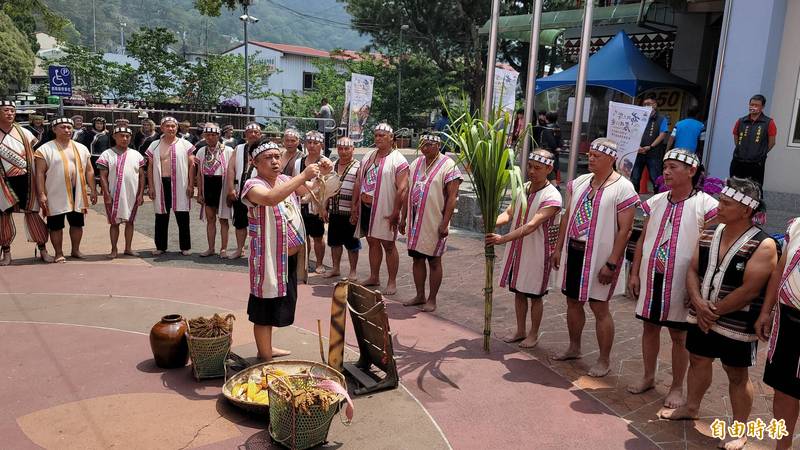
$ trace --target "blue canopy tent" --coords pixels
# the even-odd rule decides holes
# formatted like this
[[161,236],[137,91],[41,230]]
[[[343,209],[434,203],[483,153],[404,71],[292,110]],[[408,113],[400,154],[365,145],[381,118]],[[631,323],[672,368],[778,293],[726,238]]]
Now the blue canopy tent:
[[[690,92],[696,91],[697,86],[690,82],[669,72],[646,57],[640,51],[624,31],[621,31],[588,59],[587,80],[586,85],[605,87],[624,93],[634,98],[646,90],[665,87],[680,88]],[[567,70],[536,80],[535,90],[537,94],[550,89],[564,86],[575,85],[578,73],[578,64]]]

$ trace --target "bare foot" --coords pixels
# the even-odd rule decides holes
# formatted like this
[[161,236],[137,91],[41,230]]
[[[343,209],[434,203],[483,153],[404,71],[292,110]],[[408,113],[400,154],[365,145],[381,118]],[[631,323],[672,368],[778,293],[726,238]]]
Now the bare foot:
[[380,281],[377,277],[375,278],[371,277],[364,281],[365,282],[360,283],[361,285],[366,287],[369,286],[378,286],[380,285]]
[[513,343],[518,342],[523,340],[527,337],[526,336],[525,332],[520,332],[518,331],[514,333],[509,333],[509,334],[502,338],[501,338],[503,342],[508,343]]
[[125,255],[135,257],[139,257],[139,253],[129,249],[126,249],[124,252]]
[[[215,254],[214,250],[213,249],[209,249],[199,254],[200,257],[208,257]],[[185,257],[186,255],[183,251],[180,253],[184,254]]]
[[314,271],[314,273],[319,274],[323,274],[325,273],[325,269],[323,265],[317,265]]
[[423,306],[419,308],[421,311],[426,312],[433,312],[435,311],[437,307],[436,303],[428,301],[426,302],[425,302]]
[[219,257],[224,259],[228,259],[227,252],[227,250],[226,249],[222,249],[219,253]]
[[525,338],[522,342],[520,342],[518,346],[521,348],[535,348],[538,343],[539,336],[538,335],[530,335]]
[[403,302],[403,306],[414,306],[421,305],[425,304],[425,300],[424,298],[416,297],[415,295],[415,297],[407,301]]
[[79,251],[72,251],[71,253],[71,257],[78,259],[86,259],[85,255],[83,254]]
[[357,274],[355,271],[351,271],[348,276],[348,279],[354,282],[357,280]]
[[238,249],[235,251],[230,255],[229,254],[229,259],[237,259],[243,256],[243,251],[242,249]]
[[272,356],[275,357],[282,357],[291,355],[292,353],[290,350],[282,349],[274,347],[272,349]]
[[190,256],[191,254],[192,253],[188,250],[183,250],[179,253],[181,253],[181,255],[186,256]]
[[0,260],[0,266],[9,266],[12,260],[10,251],[4,251]]
[[680,388],[671,388],[664,402],[664,407],[672,409],[677,408],[684,405],[686,400],[685,399],[682,387]]
[[117,258],[118,254],[117,250],[113,250],[106,256],[110,259],[114,259]]
[[397,292],[396,284],[392,283],[391,284],[387,284],[386,288],[382,293],[383,295],[390,296],[395,295]]
[[332,269],[328,271],[323,275],[323,278],[331,278],[340,276],[340,274],[339,270]]
[[61,256],[57,256],[55,257],[53,262],[56,263],[62,263],[60,264],[66,263],[66,259],[62,254]]
[[663,410],[659,412],[659,418],[663,419],[674,420],[693,420],[697,419],[698,415],[698,411],[690,411],[686,405],[685,405],[673,410]]
[[735,439],[728,441],[722,441],[718,444],[718,448],[729,450],[740,450],[744,448],[747,443],[747,437],[743,435],[743,437]]
[[627,391],[632,394],[640,394],[649,391],[655,387],[654,379],[650,378],[643,378],[635,383],[633,383],[627,386]]
[[608,362],[602,361],[597,361],[594,366],[591,367],[588,372],[588,375],[592,377],[598,377],[596,378],[605,377],[610,371],[610,366]]
[[570,347],[566,351],[559,353],[551,355],[551,359],[557,361],[564,361],[577,359],[581,358],[581,354],[580,349]]
[[39,250],[40,254],[40,258],[42,262],[48,263],[52,263],[54,260],[53,256],[48,253],[46,249],[47,248],[40,248]]
[[164,252],[160,250],[153,250],[152,253],[153,256],[159,256],[163,254]]

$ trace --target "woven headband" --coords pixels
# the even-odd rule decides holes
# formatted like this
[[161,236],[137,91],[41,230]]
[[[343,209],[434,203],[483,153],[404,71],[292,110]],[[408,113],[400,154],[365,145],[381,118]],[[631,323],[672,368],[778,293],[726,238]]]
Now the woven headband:
[[617,154],[617,150],[609,146],[602,144],[596,144],[592,143],[590,148],[593,150],[598,151],[605,154],[610,156],[616,158]]
[[690,153],[686,153],[672,150],[672,151],[667,152],[663,159],[664,161],[671,160],[675,160],[684,163],[693,167],[699,167],[699,160],[696,155]]
[[101,122],[105,123],[106,121],[107,120],[103,117],[97,116],[99,117],[95,117],[92,119],[92,123]]
[[347,147],[353,147],[354,143],[351,138],[347,137],[343,137],[338,140],[337,146]]
[[755,210],[759,206],[760,202],[745,194],[729,186],[724,186],[720,193],[742,204]]
[[429,134],[425,134],[420,137],[420,141],[424,141],[434,143],[441,143],[442,141],[440,136]]
[[254,159],[260,154],[269,150],[279,150],[278,145],[273,142],[269,141],[260,145],[254,149],[251,153],[251,157]]
[[374,131],[381,131],[393,134],[393,129],[389,124],[385,123],[379,123],[381,124],[376,125],[374,129]]
[[249,123],[245,128],[245,130],[257,130],[257,131],[261,132],[261,127],[259,124],[255,123]]
[[65,117],[61,117],[51,122],[51,127],[55,127],[61,124],[69,124],[69,125],[74,127],[74,123],[72,119]]
[[165,116],[167,117],[162,118],[160,122],[162,125],[168,122],[171,122],[177,125],[178,123],[176,119],[174,117],[170,116]]
[[284,136],[290,136],[295,137],[299,139],[301,136],[299,132],[297,130],[293,129],[289,128],[291,129],[286,129],[284,132]]
[[311,131],[306,134],[305,139],[306,142],[316,142],[323,143],[324,141],[324,136],[320,133],[316,131]]
[[9,106],[15,108],[16,108],[16,105],[14,101],[10,100],[0,100],[0,107],[5,107]]
[[528,159],[534,161],[544,164],[548,166],[553,167],[555,162],[555,160],[535,153],[531,153]]
[[215,126],[209,126],[203,128],[203,133],[220,134],[220,130],[219,127]]
[[132,135],[133,134],[131,129],[127,127],[123,126],[117,126],[119,127],[115,127],[112,134],[122,133],[126,133],[130,135]]

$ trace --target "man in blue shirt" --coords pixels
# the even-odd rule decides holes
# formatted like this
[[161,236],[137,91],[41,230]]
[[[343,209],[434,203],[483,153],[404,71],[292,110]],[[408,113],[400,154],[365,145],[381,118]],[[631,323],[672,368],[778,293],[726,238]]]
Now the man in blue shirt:
[[676,123],[669,138],[667,146],[667,150],[673,148],[681,148],[696,153],[700,136],[705,130],[705,125],[697,119],[699,112],[699,106],[691,106],[688,110],[686,119],[681,120]]
[[649,178],[655,193],[657,193],[656,179],[661,176],[662,168],[662,159],[664,155],[668,132],[668,117],[657,113],[657,100],[655,94],[651,93],[646,95],[642,103],[643,106],[652,108],[651,114],[645,128],[631,174],[631,181],[638,193],[640,186],[641,177],[645,166],[647,168]]

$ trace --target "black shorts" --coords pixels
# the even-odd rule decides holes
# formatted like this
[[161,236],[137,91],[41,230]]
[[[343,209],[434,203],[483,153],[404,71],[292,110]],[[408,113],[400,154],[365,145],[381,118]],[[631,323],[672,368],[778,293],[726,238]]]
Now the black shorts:
[[26,208],[28,200],[28,174],[15,176],[6,177],[5,180],[7,186],[16,196],[19,203],[3,212],[9,213],[16,209],[23,210]]
[[65,217],[71,228],[72,227],[83,227],[85,224],[83,213],[73,211],[53,216],[47,217],[47,228],[51,231],[56,231],[64,229],[65,225]]
[[371,205],[365,205],[362,201],[361,205],[361,209],[359,218],[361,230],[364,236],[367,236],[369,231],[370,218],[371,214]]
[[659,273],[654,273],[653,279],[652,294],[650,306],[649,318],[636,314],[637,318],[643,321],[657,325],[679,330],[687,330],[690,325],[686,322],[681,322],[665,320],[664,321],[657,319],[660,315],[664,280],[664,275]]
[[722,335],[713,331],[709,331],[708,334],[704,334],[697,325],[690,325],[688,329],[686,344],[686,349],[692,354],[714,359],[719,358],[723,364],[732,367],[750,367],[756,364],[757,345],[757,341],[751,342],[738,341]]
[[282,327],[288,326],[293,324],[295,315],[297,296],[297,255],[288,256],[288,275],[286,295],[280,297],[270,298],[259,298],[250,293],[247,310],[249,320],[256,325]]
[[247,206],[243,204],[240,200],[235,200],[232,205],[233,213],[233,224],[234,228],[238,230],[247,228],[249,223],[248,214],[248,210]]
[[361,244],[359,239],[355,236],[356,226],[350,223],[350,216],[341,214],[329,214],[329,221],[327,241],[328,245],[332,247],[343,246],[349,251],[357,251],[361,249]]
[[569,239],[567,246],[566,265],[564,269],[566,272],[566,279],[565,288],[562,289],[562,293],[569,299],[577,300],[580,296],[581,278],[583,267],[583,263],[585,251],[585,243],[580,241]]
[[204,190],[203,195],[206,208],[207,207],[218,209],[220,202],[220,198],[222,190],[222,176],[215,176],[203,175]]
[[303,205],[301,209],[301,214],[305,228],[307,236],[316,238],[324,236],[324,223],[318,215],[308,213],[307,205]]
[[415,250],[408,250],[408,256],[409,256],[416,259],[425,259],[429,261],[433,260],[434,259],[438,257],[434,256],[428,255],[422,253]]
[[800,346],[796,345],[800,338],[800,311],[788,306],[781,304],[779,329],[776,344],[771,361],[767,361],[763,377],[764,383],[776,390],[800,400],[800,378],[798,378],[798,364],[800,360]]

